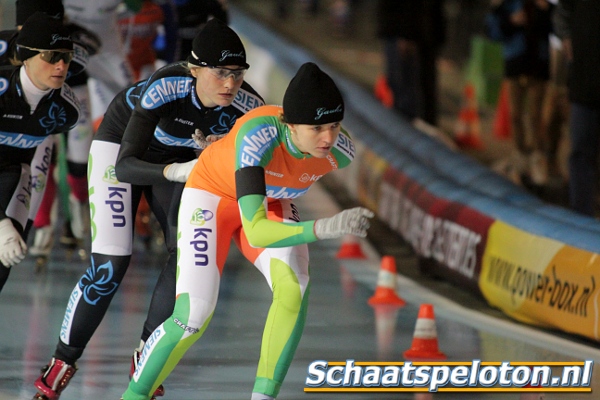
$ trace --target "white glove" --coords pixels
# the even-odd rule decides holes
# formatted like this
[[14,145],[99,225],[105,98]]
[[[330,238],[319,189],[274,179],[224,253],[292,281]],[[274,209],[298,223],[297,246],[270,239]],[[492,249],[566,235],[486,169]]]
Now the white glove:
[[27,247],[25,243],[9,218],[6,218],[0,221],[0,260],[6,267],[10,267],[19,263],[24,259],[27,251]]
[[174,163],[167,165],[163,171],[163,175],[170,181],[179,182],[186,182],[190,173],[198,160],[197,158],[190,161],[183,163]]
[[351,234],[356,236],[363,237],[367,236],[367,230],[370,226],[369,219],[374,216],[374,212],[362,207],[357,207],[351,209],[345,210],[329,218],[318,219],[315,223],[314,228],[314,233],[318,239],[329,239],[341,237],[347,234]]
[[206,137],[200,129],[196,129],[195,132],[191,136],[194,141],[200,148],[200,149],[204,149],[209,145],[224,137],[227,134],[212,134],[207,137]]

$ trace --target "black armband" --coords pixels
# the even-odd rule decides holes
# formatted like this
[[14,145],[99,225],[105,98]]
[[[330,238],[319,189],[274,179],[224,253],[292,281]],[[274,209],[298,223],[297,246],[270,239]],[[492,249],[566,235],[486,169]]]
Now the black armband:
[[246,167],[238,169],[235,173],[236,193],[237,199],[247,195],[253,194],[266,195],[265,173],[263,167],[256,166],[254,167]]

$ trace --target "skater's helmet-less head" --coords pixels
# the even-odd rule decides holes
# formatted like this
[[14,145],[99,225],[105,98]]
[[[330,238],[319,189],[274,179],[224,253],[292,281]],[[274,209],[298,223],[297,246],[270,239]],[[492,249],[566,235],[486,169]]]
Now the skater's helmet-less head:
[[203,28],[194,39],[192,43],[192,50],[187,60],[191,64],[202,67],[238,66],[244,69],[248,69],[249,65],[246,61],[246,53],[242,42],[236,32],[220,20],[213,18],[207,22]]
[[307,62],[301,66],[296,74],[290,82],[283,97],[283,110],[285,123],[293,124],[320,125],[341,121],[344,116],[344,101],[340,91],[331,77],[320,69],[315,63]]
[[321,70],[316,64],[310,62],[302,65],[286,89],[283,100],[283,113],[280,120],[288,125],[290,139],[298,152],[317,158],[323,158],[328,157],[338,139],[341,129],[341,122],[344,116],[344,102],[341,94],[337,86],[330,76]]

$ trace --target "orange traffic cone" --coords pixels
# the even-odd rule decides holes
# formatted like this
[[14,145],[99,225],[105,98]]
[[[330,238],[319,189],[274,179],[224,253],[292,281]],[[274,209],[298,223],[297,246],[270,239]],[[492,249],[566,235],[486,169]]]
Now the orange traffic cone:
[[446,355],[438,350],[438,344],[436,327],[434,314],[433,305],[429,304],[422,304],[419,311],[414,333],[413,340],[411,347],[403,353],[404,358],[409,360],[420,359],[430,360],[431,359],[447,359]]
[[351,235],[346,235],[338,252],[336,255],[336,259],[367,259],[361,248],[360,244],[355,236]]
[[383,256],[381,262],[381,267],[378,276],[378,280],[376,290],[373,296],[368,300],[368,304],[373,305],[383,305],[403,306],[407,303],[396,294],[396,265],[394,257],[390,256]]
[[484,147],[480,135],[481,131],[479,115],[477,107],[477,103],[474,85],[469,83],[465,87],[464,91],[465,99],[464,104],[459,113],[455,129],[455,141],[459,147],[464,148],[482,149]]
[[392,91],[388,84],[386,76],[383,74],[379,74],[376,80],[374,87],[374,94],[377,99],[387,108],[392,108],[394,103],[394,96]]
[[509,90],[507,84],[503,82],[501,89],[497,107],[493,123],[493,131],[496,138],[503,140],[510,139],[512,134],[511,129],[510,109],[509,98]]

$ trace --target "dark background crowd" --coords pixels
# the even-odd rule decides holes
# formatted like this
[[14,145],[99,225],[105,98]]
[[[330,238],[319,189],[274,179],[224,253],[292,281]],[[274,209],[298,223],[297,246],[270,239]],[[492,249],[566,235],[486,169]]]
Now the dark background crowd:
[[[233,4],[260,18],[272,28],[306,48],[377,96],[385,106],[393,108],[415,126],[429,133],[433,133],[543,199],[591,216],[598,216],[598,199],[595,189],[598,185],[597,162],[599,129],[596,109],[599,84],[592,73],[573,74],[571,70],[592,71],[599,49],[596,40],[600,35],[600,6],[597,2],[545,0],[422,0],[405,1],[383,0],[303,0],[265,3],[248,0],[229,0]],[[579,20],[578,14],[585,16],[571,34],[571,20]],[[567,39],[572,33],[574,40],[574,53]],[[577,103],[586,105],[581,116]],[[589,89],[585,94],[580,91],[582,85]],[[590,38],[589,43],[578,42],[586,37]],[[573,83],[580,89],[568,90]],[[574,107],[576,112],[574,121],[571,111]],[[585,82],[577,81],[585,74]]]

